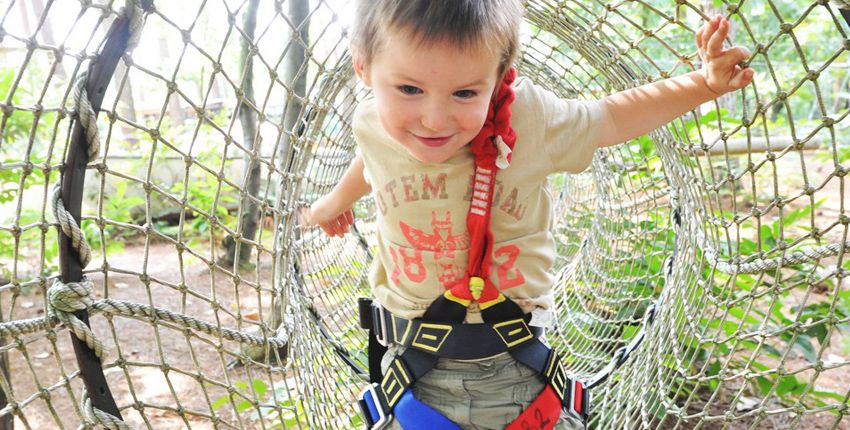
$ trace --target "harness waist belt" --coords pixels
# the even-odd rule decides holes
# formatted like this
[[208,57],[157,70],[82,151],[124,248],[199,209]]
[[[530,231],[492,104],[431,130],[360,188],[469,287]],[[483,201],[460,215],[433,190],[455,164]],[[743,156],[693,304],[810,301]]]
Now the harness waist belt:
[[372,300],[360,298],[360,322],[362,328],[374,330],[376,337],[381,344],[386,346],[392,343],[416,349],[445,358],[464,360],[481,359],[509,351],[513,348],[538,338],[543,334],[544,328],[529,326],[530,314],[524,317],[492,324],[461,324],[441,323],[417,319],[409,320],[396,316]]

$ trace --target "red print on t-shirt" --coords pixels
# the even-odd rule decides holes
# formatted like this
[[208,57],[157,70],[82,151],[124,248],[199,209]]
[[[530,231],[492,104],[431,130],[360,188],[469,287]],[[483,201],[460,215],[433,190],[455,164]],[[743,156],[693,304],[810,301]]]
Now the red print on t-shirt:
[[[451,211],[445,211],[445,217],[441,219],[432,210],[431,223],[431,232],[413,227],[403,222],[399,222],[402,232],[412,247],[417,253],[421,250],[434,252],[434,262],[438,269],[438,278],[442,285],[449,287],[458,279],[461,269],[454,264],[455,250],[466,249],[469,245],[469,238],[467,233],[453,234],[451,218]],[[404,260],[404,270],[407,275],[408,270],[415,272],[415,268],[408,268],[408,262]],[[394,258],[396,266],[394,273],[399,272],[397,258]],[[400,255],[403,249],[399,247],[398,252]]]
[[[426,267],[423,263],[423,251],[432,251],[437,279],[446,288],[451,288],[463,275],[465,268],[457,266],[454,259],[456,250],[466,250],[469,245],[469,233],[453,234],[450,211],[446,211],[445,217],[441,219],[437,217],[436,212],[432,212],[431,223],[431,232],[413,227],[403,222],[398,223],[411,247],[390,246],[389,251],[394,265],[391,278],[395,284],[399,284],[402,273],[413,283],[422,283],[427,278]],[[515,244],[498,247],[493,253],[494,267],[499,283],[499,288],[503,290],[521,285],[526,281],[520,269],[514,266],[521,252]]]
[[454,251],[458,249],[463,249],[467,247],[469,241],[467,232],[456,235],[452,234],[451,211],[446,211],[446,215],[444,219],[438,219],[436,213],[432,211],[432,219],[431,224],[433,233],[429,233],[417,228],[411,226],[403,222],[400,222],[401,230],[408,241],[414,249],[431,251],[435,253],[435,259],[448,258],[454,258]]

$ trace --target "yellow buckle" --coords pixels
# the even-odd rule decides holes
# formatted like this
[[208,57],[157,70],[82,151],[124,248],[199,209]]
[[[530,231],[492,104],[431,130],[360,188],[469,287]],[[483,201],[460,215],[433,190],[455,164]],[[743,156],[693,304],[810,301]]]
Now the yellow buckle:
[[437,352],[440,348],[452,329],[451,325],[444,324],[422,323],[419,328],[415,337],[411,345],[423,349],[433,352]]
[[474,299],[478,300],[483,292],[484,286],[485,286],[485,282],[483,278],[472,276],[469,280],[469,286],[470,292]]
[[510,348],[516,345],[533,338],[533,334],[528,327],[523,318],[511,320],[492,325],[493,327],[506,345]]

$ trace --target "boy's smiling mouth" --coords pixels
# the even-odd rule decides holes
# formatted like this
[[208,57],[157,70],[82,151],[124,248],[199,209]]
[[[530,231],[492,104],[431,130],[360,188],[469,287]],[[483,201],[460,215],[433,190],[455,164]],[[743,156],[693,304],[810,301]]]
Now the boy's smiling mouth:
[[417,140],[418,140],[425,145],[429,147],[440,147],[444,145],[449,141],[452,136],[451,135],[447,136],[439,137],[425,137],[414,134]]

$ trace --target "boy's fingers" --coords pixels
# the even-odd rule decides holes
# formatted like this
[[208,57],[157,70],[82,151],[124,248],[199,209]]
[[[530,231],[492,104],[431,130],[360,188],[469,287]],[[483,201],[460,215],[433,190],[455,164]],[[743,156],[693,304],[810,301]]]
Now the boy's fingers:
[[706,47],[707,55],[711,58],[720,56],[723,52],[723,42],[728,32],[728,21],[723,21],[717,31],[713,32],[707,43]]
[[698,32],[697,37],[697,45],[699,49],[705,51],[706,35],[709,31],[709,28],[710,24],[706,23],[703,27],[702,26]]
[[750,58],[752,54],[746,47],[738,46],[734,46],[728,50],[733,54],[734,61],[736,64],[746,60]]
[[736,89],[740,89],[748,85],[752,82],[754,75],[754,70],[750,68],[742,69],[736,65],[737,70],[730,81],[730,86]]
[[345,216],[348,223],[349,224],[353,224],[354,222],[354,216],[353,211],[350,210],[345,212]]
[[709,41],[711,36],[716,32],[717,26],[718,16],[716,15],[709,20],[704,26],[705,30],[702,32],[702,36],[701,45],[704,49],[707,49],[707,45]]
[[738,64],[750,58],[751,54],[747,48],[736,46],[723,51],[720,56],[714,57],[713,67],[719,72],[728,73],[729,68],[739,67],[731,73],[737,72],[740,68]]
[[695,42],[697,46],[697,49],[701,51],[703,49],[702,38],[705,28],[705,26],[701,26],[698,30],[695,35]]

